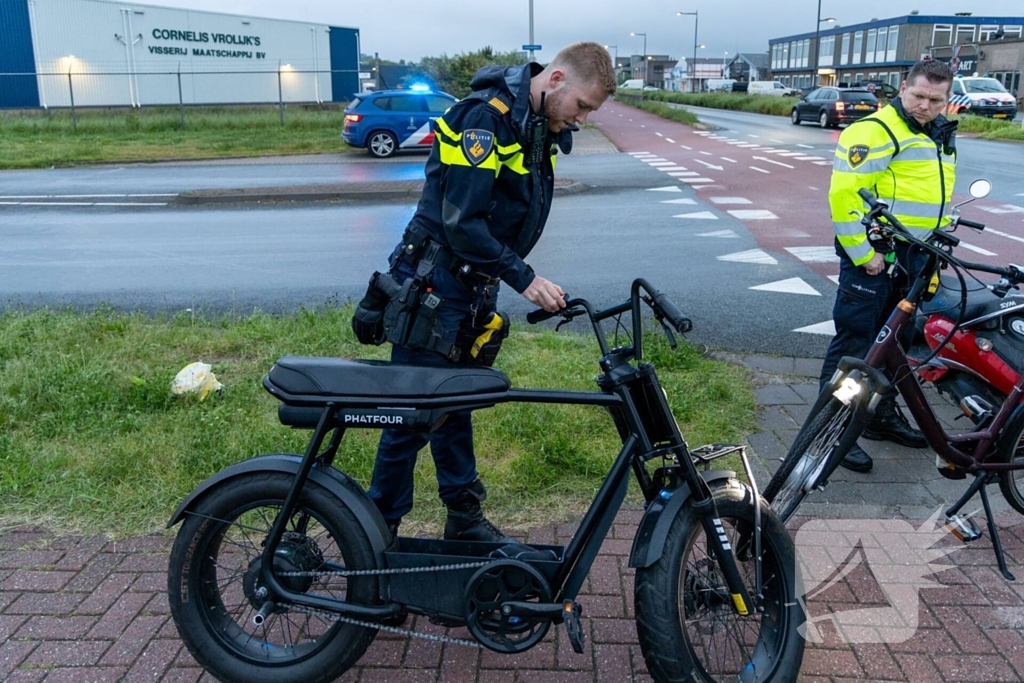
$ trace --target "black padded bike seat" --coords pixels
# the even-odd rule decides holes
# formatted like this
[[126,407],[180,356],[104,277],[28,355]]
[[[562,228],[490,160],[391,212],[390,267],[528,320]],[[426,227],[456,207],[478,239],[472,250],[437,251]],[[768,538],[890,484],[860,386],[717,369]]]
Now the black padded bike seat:
[[266,381],[282,393],[294,396],[353,397],[368,398],[424,398],[505,392],[512,386],[505,373],[486,367],[430,367],[396,364],[386,361],[363,360],[323,357],[289,357],[280,357],[267,376]]
[[[1016,308],[1024,303],[1024,298],[1012,293],[1004,298],[1000,298],[987,289],[979,289],[977,283],[969,280],[968,287],[974,287],[968,294],[966,312],[962,322],[968,322],[987,315]],[[955,320],[959,314],[960,296],[960,285],[957,278],[943,275],[941,279],[941,285],[933,299],[920,305],[920,312],[927,314],[940,314]]]

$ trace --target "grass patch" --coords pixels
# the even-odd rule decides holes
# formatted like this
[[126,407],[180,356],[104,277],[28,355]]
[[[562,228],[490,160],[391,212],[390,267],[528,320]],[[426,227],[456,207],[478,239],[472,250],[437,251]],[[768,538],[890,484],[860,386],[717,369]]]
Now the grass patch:
[[0,169],[45,168],[104,162],[121,162],[192,159],[303,153],[343,152],[350,149],[340,138],[343,121],[342,108],[286,107],[282,127],[277,107],[186,107],[184,127],[177,107],[160,107],[136,109],[84,109],[77,112],[78,123],[75,131],[70,110],[0,112]]
[[[793,97],[779,97],[764,95],[749,95],[737,93],[683,93],[668,91],[648,91],[643,94],[647,101],[664,102],[712,108],[782,116],[788,116],[798,99]],[[631,103],[641,95],[640,90],[619,90],[616,96],[625,95]]]
[[[46,524],[55,530],[128,534],[160,529],[179,502],[196,484],[226,466],[261,453],[302,452],[311,433],[282,427],[276,418],[277,403],[259,383],[277,357],[288,354],[383,358],[387,348],[360,347],[350,331],[351,308],[327,306],[281,317],[257,312],[240,320],[227,317],[192,320],[185,315],[154,317],[101,310],[88,314],[49,310],[7,313],[0,318],[0,498],[6,524],[24,521]],[[609,415],[598,408],[509,403],[475,415],[475,432],[479,468],[491,494],[486,508],[492,519],[511,528],[525,528],[585,510],[621,446]],[[673,354],[659,336],[652,333],[649,354],[689,443],[738,440],[753,429],[756,404],[743,368],[707,359],[688,345]],[[596,390],[597,344],[590,336],[533,331],[515,333],[506,341],[499,364],[517,387]],[[170,397],[169,384],[179,368],[195,360],[209,361],[226,390],[202,403]],[[416,473],[416,505],[408,519],[410,528],[440,529],[443,517],[431,458],[423,452]],[[371,474],[379,431],[351,429],[344,440],[335,465],[367,487]]]
[[977,134],[977,138],[992,140],[1019,140],[1024,141],[1024,127],[1018,122],[986,118],[978,116],[964,115],[950,117],[959,120],[958,132]]

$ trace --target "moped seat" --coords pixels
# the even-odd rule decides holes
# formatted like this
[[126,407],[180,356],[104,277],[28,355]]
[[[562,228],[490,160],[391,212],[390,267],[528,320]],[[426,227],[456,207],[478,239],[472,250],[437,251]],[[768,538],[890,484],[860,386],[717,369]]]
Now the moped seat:
[[425,398],[506,392],[511,386],[511,382],[504,373],[489,367],[428,367],[400,364],[383,361],[322,357],[299,357],[287,356],[279,359],[270,371],[265,382],[275,395],[334,397],[340,399],[347,397],[370,398]]

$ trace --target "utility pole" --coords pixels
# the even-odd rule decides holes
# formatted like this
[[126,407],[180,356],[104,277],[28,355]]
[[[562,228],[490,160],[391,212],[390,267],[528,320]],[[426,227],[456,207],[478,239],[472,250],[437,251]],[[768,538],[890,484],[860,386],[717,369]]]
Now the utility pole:
[[[531,46],[535,45],[534,38],[534,0],[529,0],[529,43]],[[534,62],[534,52],[531,48],[528,53],[530,62]]]

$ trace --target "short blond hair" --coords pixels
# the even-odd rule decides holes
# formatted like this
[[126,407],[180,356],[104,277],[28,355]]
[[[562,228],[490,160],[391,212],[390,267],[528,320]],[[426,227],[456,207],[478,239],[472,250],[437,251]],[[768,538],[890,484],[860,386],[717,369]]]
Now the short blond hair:
[[596,85],[604,90],[608,95],[613,95],[616,91],[617,80],[612,61],[607,49],[595,42],[580,42],[568,46],[562,49],[549,64],[549,68],[563,68],[568,71],[576,78],[585,83]]

